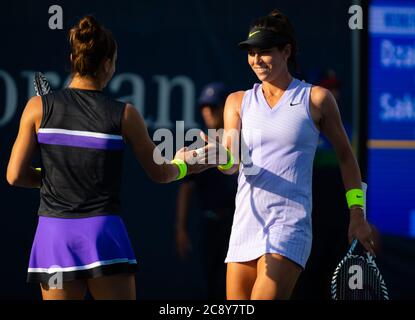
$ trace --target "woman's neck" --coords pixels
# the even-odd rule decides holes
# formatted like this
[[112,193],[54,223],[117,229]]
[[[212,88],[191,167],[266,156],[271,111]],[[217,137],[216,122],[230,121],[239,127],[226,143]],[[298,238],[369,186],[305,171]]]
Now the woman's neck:
[[101,91],[103,88],[101,84],[100,84],[98,80],[89,78],[90,77],[82,77],[78,75],[74,75],[69,85],[69,88],[73,88],[89,90],[97,90]]
[[269,82],[265,81],[262,82],[262,89],[266,95],[274,96],[278,96],[287,89],[293,79],[293,78],[289,72],[286,73],[274,80]]

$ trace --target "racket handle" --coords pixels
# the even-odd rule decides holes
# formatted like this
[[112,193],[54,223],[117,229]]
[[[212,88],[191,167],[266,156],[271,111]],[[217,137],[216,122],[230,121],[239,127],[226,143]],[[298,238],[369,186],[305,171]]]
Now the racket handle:
[[366,199],[367,189],[367,184],[364,182],[361,183],[362,187],[364,204],[363,207],[364,217],[366,220],[366,201],[367,203]]
[[348,255],[351,255],[355,249],[358,243],[358,240],[355,238],[354,238],[350,246],[348,253]]

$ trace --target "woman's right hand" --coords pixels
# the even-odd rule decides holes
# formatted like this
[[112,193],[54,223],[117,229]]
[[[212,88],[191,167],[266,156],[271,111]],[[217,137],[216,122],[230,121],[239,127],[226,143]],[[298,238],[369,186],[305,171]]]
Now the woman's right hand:
[[206,170],[210,168],[216,167],[218,165],[217,156],[219,153],[219,148],[223,148],[219,143],[208,137],[201,131],[201,136],[203,140],[208,143],[204,147],[196,149],[188,149],[186,146],[177,151],[173,159],[180,159],[186,162],[188,169],[188,174],[199,173]]

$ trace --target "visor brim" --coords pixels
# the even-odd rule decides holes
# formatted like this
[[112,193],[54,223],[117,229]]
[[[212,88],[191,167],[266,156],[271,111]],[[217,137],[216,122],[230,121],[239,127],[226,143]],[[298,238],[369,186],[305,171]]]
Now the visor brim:
[[265,39],[258,39],[252,38],[254,39],[248,39],[244,41],[239,43],[238,46],[241,49],[247,49],[251,47],[254,47],[262,49],[268,49],[281,45],[288,44],[287,40],[283,39],[279,41],[273,40],[272,41]]

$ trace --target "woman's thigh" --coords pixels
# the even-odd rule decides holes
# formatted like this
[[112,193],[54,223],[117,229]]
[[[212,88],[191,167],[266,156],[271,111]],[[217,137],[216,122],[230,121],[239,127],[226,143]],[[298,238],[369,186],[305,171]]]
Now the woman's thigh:
[[289,259],[277,254],[265,254],[258,259],[257,266],[257,277],[251,293],[251,299],[257,300],[289,299],[297,281],[302,269],[300,266]]
[[91,279],[87,279],[87,283],[89,291],[95,300],[136,300],[135,274],[119,274],[115,275],[107,276]]
[[231,262],[227,263],[226,288],[227,300],[250,300],[251,292],[255,282],[257,273],[256,260],[251,261],[243,262]]
[[62,288],[53,288],[46,284],[41,284],[42,296],[43,300],[84,300],[87,289],[87,286],[85,280],[75,280],[62,283]]

